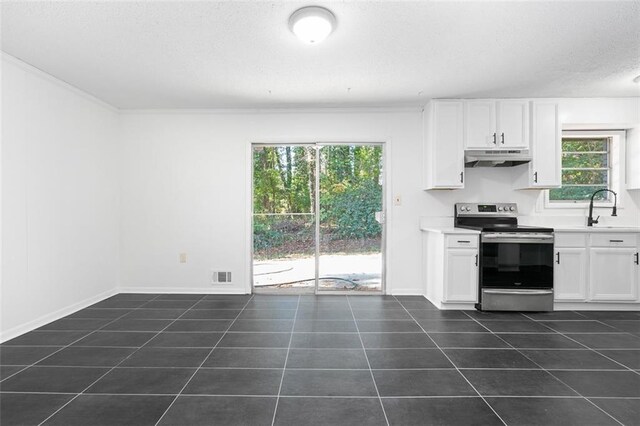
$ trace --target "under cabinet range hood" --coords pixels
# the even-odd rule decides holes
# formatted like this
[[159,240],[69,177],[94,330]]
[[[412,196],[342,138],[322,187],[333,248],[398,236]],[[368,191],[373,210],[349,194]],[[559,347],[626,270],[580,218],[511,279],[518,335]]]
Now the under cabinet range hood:
[[476,149],[472,150],[465,150],[465,167],[511,167],[530,162],[532,158],[528,150],[487,150]]

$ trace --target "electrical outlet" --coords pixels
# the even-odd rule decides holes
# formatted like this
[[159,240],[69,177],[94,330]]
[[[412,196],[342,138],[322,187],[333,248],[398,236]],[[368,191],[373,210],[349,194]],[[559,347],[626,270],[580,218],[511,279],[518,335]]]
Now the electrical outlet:
[[393,200],[393,204],[396,206],[401,206],[402,204],[402,199],[400,195],[395,195]]
[[185,253],[180,253],[179,256],[179,263],[186,263],[187,261],[187,254]]

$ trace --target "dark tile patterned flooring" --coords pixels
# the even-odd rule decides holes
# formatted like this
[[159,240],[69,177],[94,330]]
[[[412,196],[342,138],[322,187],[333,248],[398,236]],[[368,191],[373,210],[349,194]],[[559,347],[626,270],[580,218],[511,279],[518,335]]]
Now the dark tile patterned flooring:
[[441,424],[446,425],[612,425],[640,423],[640,312],[485,313],[474,311],[439,311],[423,297],[363,296],[240,296],[184,294],[120,294],[0,345],[0,422],[1,426],[38,424],[75,425],[411,425]]

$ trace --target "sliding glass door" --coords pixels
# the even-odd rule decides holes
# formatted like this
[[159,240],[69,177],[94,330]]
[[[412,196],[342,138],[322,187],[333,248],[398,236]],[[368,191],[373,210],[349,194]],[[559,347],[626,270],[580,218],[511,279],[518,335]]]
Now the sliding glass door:
[[308,293],[345,292],[380,293],[383,288],[383,240],[384,236],[383,211],[383,144],[321,144],[296,145],[253,144],[253,288],[256,293]]

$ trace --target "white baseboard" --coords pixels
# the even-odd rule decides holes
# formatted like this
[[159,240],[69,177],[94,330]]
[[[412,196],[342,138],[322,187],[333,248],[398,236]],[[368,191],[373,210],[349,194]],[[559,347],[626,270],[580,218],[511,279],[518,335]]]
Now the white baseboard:
[[118,293],[117,289],[112,289],[79,302],[42,316],[36,319],[4,331],[0,333],[0,343],[7,341],[54,321],[64,317]]
[[423,296],[424,298],[424,294],[419,292],[411,291],[393,291],[386,294],[393,296]]
[[234,288],[225,289],[218,287],[209,287],[205,288],[201,287],[192,288],[180,287],[121,287],[117,289],[119,293],[145,293],[174,294],[178,293],[199,294],[214,294],[243,295],[247,294],[242,289]]

